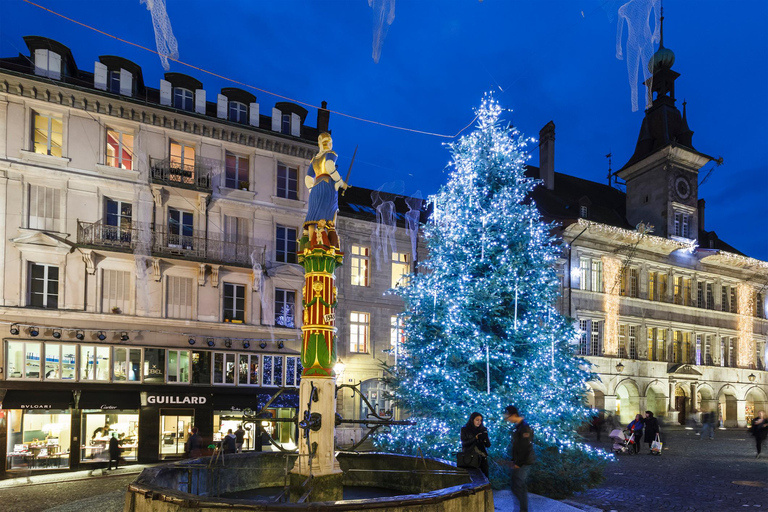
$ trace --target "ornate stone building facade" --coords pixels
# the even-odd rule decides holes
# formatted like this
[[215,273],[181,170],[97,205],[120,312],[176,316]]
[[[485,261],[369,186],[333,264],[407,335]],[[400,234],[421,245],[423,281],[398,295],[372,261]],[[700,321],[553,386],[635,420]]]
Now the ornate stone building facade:
[[[26,37],[29,54],[0,60],[0,250],[4,263],[0,275],[0,320],[3,330],[0,357],[0,459],[7,462],[1,470],[78,467],[102,459],[106,441],[112,434],[120,436],[127,460],[150,461],[181,456],[190,427],[197,426],[207,442],[238,426],[245,408],[258,410],[279,387],[298,388],[302,269],[296,262],[296,243],[307,207],[303,176],[317,148],[317,133],[328,130],[329,111],[319,109],[316,128],[308,125],[307,110],[286,102],[266,110],[249,91],[226,88],[212,95],[195,77],[168,72],[155,88],[145,83],[140,66],[118,56],[101,56],[94,64],[77,63],[67,46],[43,37]],[[269,407],[274,417],[293,417],[298,397],[289,390]],[[287,424],[266,422],[275,443],[292,447],[296,430]],[[246,434],[246,448],[262,443]]]
[[634,155],[614,176],[623,180],[626,190],[554,172],[554,123],[549,123],[540,133],[540,168],[530,167],[530,175],[544,180],[532,195],[545,217],[560,222],[566,247],[562,261],[563,294],[559,309],[579,322],[580,339],[576,341],[576,352],[592,362],[599,379],[591,383],[590,400],[594,406],[618,417],[627,424],[637,413],[649,410],[669,422],[684,424],[704,411],[713,411],[725,427],[746,426],[755,412],[768,407],[768,373],[766,369],[768,262],[748,257],[721,240],[714,232],[705,230],[705,201],[698,197],[699,170],[714,159],[694,148],[684,102],[682,114],[676,106],[674,84],[679,74],[672,70],[675,55],[662,45],[651,61],[653,104],[646,110]]

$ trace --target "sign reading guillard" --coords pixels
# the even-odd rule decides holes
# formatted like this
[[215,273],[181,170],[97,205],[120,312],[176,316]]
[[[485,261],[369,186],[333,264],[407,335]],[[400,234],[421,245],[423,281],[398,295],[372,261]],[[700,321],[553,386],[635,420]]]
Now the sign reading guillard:
[[147,397],[147,405],[202,405],[207,403],[207,397],[203,396],[189,396],[167,395],[157,395],[149,394]]

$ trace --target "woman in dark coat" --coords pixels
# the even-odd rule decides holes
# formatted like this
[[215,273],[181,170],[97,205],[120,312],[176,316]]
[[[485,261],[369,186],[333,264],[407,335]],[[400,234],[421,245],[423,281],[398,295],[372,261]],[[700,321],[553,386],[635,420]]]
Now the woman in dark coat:
[[117,434],[113,433],[109,441],[109,462],[108,469],[111,470],[112,462],[115,461],[115,469],[118,469],[119,462],[121,451],[119,444],[119,440],[117,438]]
[[480,456],[480,469],[488,478],[489,470],[487,459],[487,448],[491,446],[487,429],[483,424],[483,416],[477,412],[473,412],[465,426],[461,428],[461,439],[463,452],[467,454],[476,453]]
[[657,434],[661,433],[660,432],[658,421],[654,416],[653,412],[649,411],[646,411],[644,421],[643,419],[645,440],[649,446],[649,452],[651,449],[651,445],[655,439]]
[[768,420],[764,411],[759,411],[757,415],[752,421],[751,432],[756,441],[757,458],[761,458],[762,445],[768,435]]

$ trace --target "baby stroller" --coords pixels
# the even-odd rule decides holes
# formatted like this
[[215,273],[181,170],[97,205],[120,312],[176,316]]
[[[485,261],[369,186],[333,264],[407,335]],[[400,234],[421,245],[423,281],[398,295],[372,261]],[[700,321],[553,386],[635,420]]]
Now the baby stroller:
[[634,433],[630,433],[628,437],[622,429],[615,429],[610,432],[609,436],[612,441],[612,451],[616,454],[634,454],[634,444],[635,442]]

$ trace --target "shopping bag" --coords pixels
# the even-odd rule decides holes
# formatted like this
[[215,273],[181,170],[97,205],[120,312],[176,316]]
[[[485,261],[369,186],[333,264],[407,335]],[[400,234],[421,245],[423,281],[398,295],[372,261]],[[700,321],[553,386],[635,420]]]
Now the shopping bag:
[[662,450],[663,443],[660,440],[659,434],[656,434],[656,438],[655,439],[651,444],[651,452],[655,454],[660,454]]
[[470,468],[480,468],[481,463],[481,459],[479,454],[473,451],[471,452],[459,452],[456,454],[457,458],[457,467]]

